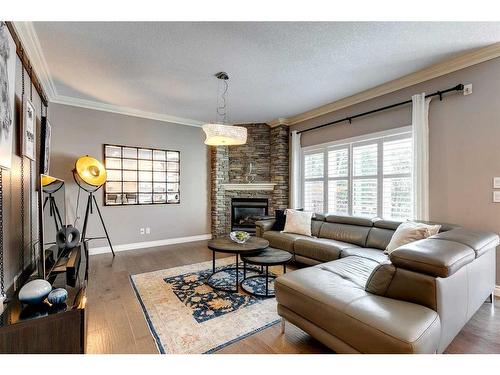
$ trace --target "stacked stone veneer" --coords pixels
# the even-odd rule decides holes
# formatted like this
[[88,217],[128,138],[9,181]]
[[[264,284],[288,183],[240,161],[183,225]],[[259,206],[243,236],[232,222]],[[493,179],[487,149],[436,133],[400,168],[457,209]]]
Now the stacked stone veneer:
[[[282,209],[288,207],[289,183],[289,158],[288,154],[289,142],[289,136],[288,127],[284,125],[272,128],[265,124],[244,125],[248,130],[247,144],[239,146],[227,146],[211,147],[211,228],[213,237],[217,237],[229,232],[231,228],[231,198],[267,198],[269,202],[269,213],[274,214],[274,209]],[[272,182],[277,184],[273,191],[226,191],[221,184],[228,183],[247,183],[248,166],[251,161],[253,164],[255,177],[254,182]]]

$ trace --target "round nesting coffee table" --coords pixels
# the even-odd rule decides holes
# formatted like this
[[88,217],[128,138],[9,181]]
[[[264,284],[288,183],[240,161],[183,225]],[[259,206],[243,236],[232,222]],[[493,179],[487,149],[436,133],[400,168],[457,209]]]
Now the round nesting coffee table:
[[[286,251],[269,247],[257,254],[242,255],[242,259],[244,263],[244,277],[241,283],[241,288],[246,292],[252,295],[260,297],[274,297],[275,293],[269,293],[269,278],[274,279],[278,276],[273,275],[269,275],[269,266],[283,265],[283,272],[286,273],[286,265],[292,258],[292,254]],[[245,281],[256,279],[264,279],[265,285],[265,293],[261,293],[250,290],[245,285]],[[246,277],[246,263],[265,267],[265,275],[256,275]]]
[[[213,251],[212,268],[212,273],[207,280],[207,284],[215,290],[237,293],[239,285],[239,256],[255,254],[265,249],[269,246],[269,242],[262,238],[256,237],[252,237],[243,244],[239,244],[233,241],[228,237],[224,237],[216,239],[208,241],[208,248]],[[227,271],[230,270],[235,270],[235,274],[236,280],[234,289],[231,285],[216,286],[211,280],[213,276],[221,272]],[[236,254],[236,261],[234,266],[226,267],[216,272],[215,261],[215,252],[224,253]]]

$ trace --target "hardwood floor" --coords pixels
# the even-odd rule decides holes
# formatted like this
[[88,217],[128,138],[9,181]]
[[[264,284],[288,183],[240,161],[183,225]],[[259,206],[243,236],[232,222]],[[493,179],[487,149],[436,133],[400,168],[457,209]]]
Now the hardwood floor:
[[[211,253],[206,246],[206,241],[197,242],[131,251],[121,252],[113,259],[110,254],[91,256],[88,295],[88,324],[87,353],[157,353],[157,349],[129,280],[129,275],[147,272],[211,260]],[[282,335],[278,324],[228,346],[217,353],[294,353],[330,353],[330,350],[304,332],[290,324],[287,325],[286,334]],[[497,298],[495,306],[486,302],[450,345],[446,353],[500,353],[500,303]]]

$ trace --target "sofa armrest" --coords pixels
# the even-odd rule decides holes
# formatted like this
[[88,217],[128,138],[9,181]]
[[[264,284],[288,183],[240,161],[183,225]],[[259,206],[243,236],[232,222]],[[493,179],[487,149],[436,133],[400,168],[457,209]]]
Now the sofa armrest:
[[260,220],[255,222],[256,228],[256,236],[261,237],[263,236],[264,232],[271,230],[276,221],[277,220],[273,218],[273,219]]

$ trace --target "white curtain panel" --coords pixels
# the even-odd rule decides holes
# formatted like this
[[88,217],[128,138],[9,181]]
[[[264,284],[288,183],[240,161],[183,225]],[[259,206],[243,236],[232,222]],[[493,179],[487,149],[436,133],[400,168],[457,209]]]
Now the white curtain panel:
[[301,134],[298,134],[297,131],[291,131],[290,158],[290,191],[289,204],[290,208],[300,208],[301,204],[300,200],[301,194],[301,181],[300,177],[301,165],[300,167],[301,159]]
[[413,146],[413,196],[414,218],[418,220],[429,220],[429,129],[428,122],[429,104],[432,98],[425,98],[425,93],[423,93],[412,96],[412,124]]

